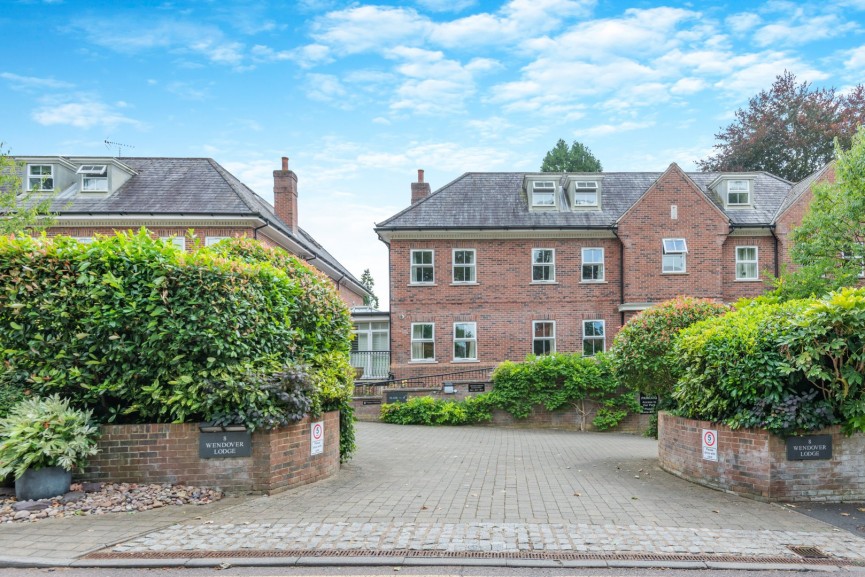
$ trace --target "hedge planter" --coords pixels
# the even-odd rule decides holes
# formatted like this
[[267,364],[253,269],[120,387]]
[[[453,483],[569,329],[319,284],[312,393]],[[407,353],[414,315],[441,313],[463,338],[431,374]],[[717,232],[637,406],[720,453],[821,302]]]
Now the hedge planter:
[[28,470],[15,481],[16,499],[20,501],[34,500],[50,498],[65,494],[70,490],[72,473],[59,466]]
[[[832,502],[865,500],[865,434],[843,435],[838,425],[810,433],[791,443],[792,455],[788,455],[788,440],[761,429],[732,429],[720,424],[678,417],[663,412],[659,414],[659,463],[664,470],[698,484],[763,501],[802,502],[819,501]],[[703,450],[705,431],[712,431],[710,443],[714,444],[717,460],[706,459]]]

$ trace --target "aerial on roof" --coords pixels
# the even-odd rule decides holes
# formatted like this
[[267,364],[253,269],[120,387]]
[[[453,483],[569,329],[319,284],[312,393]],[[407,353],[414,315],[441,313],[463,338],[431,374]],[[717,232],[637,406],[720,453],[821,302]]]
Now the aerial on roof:
[[[424,229],[559,228],[613,228],[619,219],[661,176],[662,172],[613,172],[577,174],[511,172],[507,173],[467,173],[390,218],[376,225],[376,230]],[[720,173],[714,172],[690,172],[684,174],[737,226],[771,226],[779,209],[794,187],[790,182],[765,172]],[[728,186],[733,196],[726,197],[726,189],[719,184],[725,182],[743,183],[738,193]],[[543,194],[541,202],[531,203],[532,192]],[[543,188],[529,186],[535,181],[543,182]],[[547,186],[550,179],[555,183],[554,192]],[[590,200],[595,189],[599,195],[595,201]]]
[[[211,158],[158,158],[136,157],[111,158],[56,156],[20,156],[16,158],[25,164],[24,184],[36,190],[54,190],[55,196],[51,211],[61,218],[109,219],[115,217],[183,218],[202,217],[223,218],[257,218],[286,238],[302,252],[308,253],[307,260],[323,263],[336,273],[335,279],[345,279],[363,294],[367,291],[351,273],[305,231],[299,228],[295,230],[276,214],[274,207]],[[101,178],[105,180],[104,187],[88,188],[86,178]],[[50,188],[43,185],[50,181]]]

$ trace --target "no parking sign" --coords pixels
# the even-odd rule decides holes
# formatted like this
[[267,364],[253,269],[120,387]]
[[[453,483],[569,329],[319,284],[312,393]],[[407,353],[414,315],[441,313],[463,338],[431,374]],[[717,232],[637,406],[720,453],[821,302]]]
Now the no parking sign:
[[324,449],[324,422],[316,422],[311,424],[311,455],[322,454]]
[[702,456],[703,460],[718,461],[717,444],[717,430],[704,430],[702,432]]

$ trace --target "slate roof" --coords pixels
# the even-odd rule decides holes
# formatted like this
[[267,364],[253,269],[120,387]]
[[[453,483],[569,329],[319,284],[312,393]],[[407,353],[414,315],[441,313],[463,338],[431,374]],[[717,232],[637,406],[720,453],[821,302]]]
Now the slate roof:
[[[558,210],[529,210],[527,194],[523,187],[524,179],[528,173],[509,173],[467,173],[441,188],[423,200],[376,225],[377,230],[487,228],[604,228],[612,226],[645,192],[664,173],[658,172],[601,172],[601,210],[572,210],[559,191]],[[744,209],[724,209],[722,199],[707,187],[722,173],[687,173],[687,175],[729,218],[733,225],[769,225],[791,189],[791,183],[765,172],[739,173],[753,179],[755,184],[751,207]]]
[[820,169],[793,186],[788,193],[776,212],[775,219],[777,219],[808,190],[810,189],[812,185],[826,173],[828,169],[832,166],[833,162],[829,162]]
[[[362,290],[362,285],[347,269],[304,230],[300,229],[294,235],[288,226],[277,217],[271,204],[258,195],[211,158],[159,158],[126,157],[117,159],[137,173],[108,197],[81,197],[78,193],[78,183],[58,193],[51,209],[58,215],[89,214],[94,216],[119,214],[164,216],[173,215],[260,216],[270,222],[271,226],[294,240],[305,249],[329,265]],[[59,157],[45,157],[47,161]]]

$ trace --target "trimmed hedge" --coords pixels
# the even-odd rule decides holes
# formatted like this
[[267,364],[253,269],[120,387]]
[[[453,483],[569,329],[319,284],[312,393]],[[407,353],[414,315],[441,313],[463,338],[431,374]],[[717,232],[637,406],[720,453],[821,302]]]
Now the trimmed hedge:
[[456,401],[437,399],[428,396],[420,397],[413,397],[404,402],[388,404],[383,404],[381,408],[381,420],[386,423],[408,425],[463,425],[474,424],[488,421],[492,419],[487,395],[477,395],[461,401]]
[[676,353],[685,370],[673,393],[679,405],[678,413],[684,416],[724,423],[732,427],[761,427],[780,435],[811,431],[839,422],[846,432],[865,431],[865,387],[862,382],[865,371],[865,289],[844,289],[820,299],[805,299],[778,304],[758,301],[723,316],[702,321],[683,331],[676,344]]
[[[283,425],[291,412],[285,402],[292,394],[271,377],[289,371],[305,371],[322,394],[318,403],[325,411],[349,395],[348,356],[351,328],[348,310],[328,282],[293,257],[285,258],[250,241],[226,242],[215,248],[186,253],[143,232],[98,238],[88,245],[66,238],[0,238],[0,345],[6,361],[0,376],[0,388],[27,389],[42,395],[58,393],[71,399],[75,405],[92,409],[99,421],[134,422],[235,421],[252,428]],[[233,251],[256,256],[248,262],[230,259]]]
[[589,419],[597,429],[603,430],[615,427],[630,413],[638,409],[634,393],[619,386],[612,373],[609,356],[601,354],[586,358],[579,353],[556,353],[544,356],[530,356],[522,363],[506,361],[499,365],[492,374],[494,389],[489,394],[489,401],[492,406],[502,409],[519,419],[529,417],[533,406],[540,405],[551,411],[572,406],[580,416],[580,428],[584,430]]

